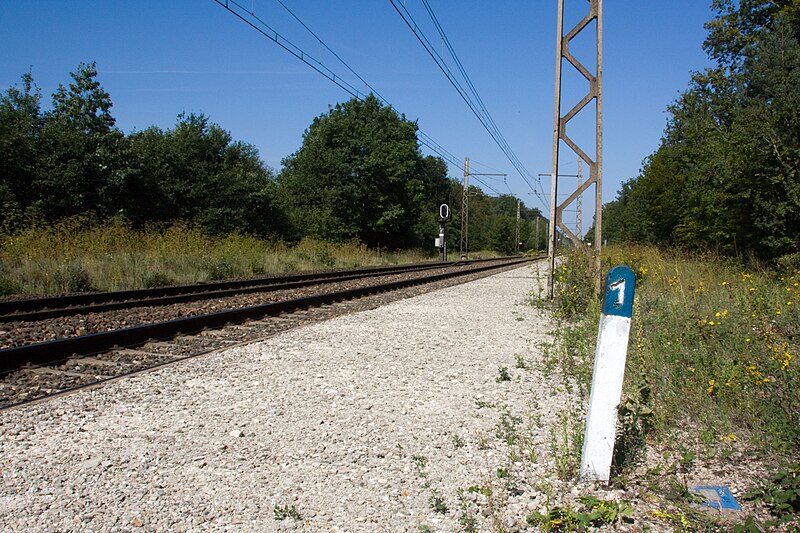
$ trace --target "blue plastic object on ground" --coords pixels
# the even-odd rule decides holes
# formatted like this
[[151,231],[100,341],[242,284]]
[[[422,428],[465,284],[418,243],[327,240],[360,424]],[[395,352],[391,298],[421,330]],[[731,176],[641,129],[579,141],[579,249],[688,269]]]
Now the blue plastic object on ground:
[[730,491],[727,486],[696,486],[689,489],[692,493],[701,497],[706,501],[700,506],[715,509],[722,509],[741,510],[741,507]]

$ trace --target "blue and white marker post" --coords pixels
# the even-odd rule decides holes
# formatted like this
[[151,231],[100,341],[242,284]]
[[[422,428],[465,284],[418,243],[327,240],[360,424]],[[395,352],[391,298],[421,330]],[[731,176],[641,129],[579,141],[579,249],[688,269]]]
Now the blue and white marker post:
[[635,275],[629,266],[622,265],[612,268],[607,275],[595,357],[592,383],[580,470],[580,476],[583,480],[608,482],[609,478],[616,432],[617,412],[621,397],[631,320],[635,283]]

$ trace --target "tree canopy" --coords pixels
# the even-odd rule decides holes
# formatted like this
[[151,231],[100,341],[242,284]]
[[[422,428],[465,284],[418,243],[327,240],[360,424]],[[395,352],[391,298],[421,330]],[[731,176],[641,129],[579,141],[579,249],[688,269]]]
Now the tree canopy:
[[0,223],[7,231],[31,223],[50,223],[76,215],[98,220],[116,216],[137,225],[183,220],[196,222],[214,234],[236,231],[260,235],[277,235],[284,230],[283,216],[274,204],[275,182],[273,172],[263,164],[253,146],[232,139],[230,134],[201,114],[180,115],[174,129],[165,131],[155,127],[126,136],[115,126],[110,95],[99,84],[95,63],[79,65],[68,86],[60,85],[52,97],[52,108],[44,112],[41,107],[41,92],[35,85],[31,73],[23,75],[21,87],[13,86],[0,96],[0,202],[3,208]]
[[800,251],[800,57],[800,3],[796,0],[714,0],[715,18],[706,25],[709,32],[704,47],[717,66],[694,74],[689,87],[669,109],[671,115],[659,149],[646,160],[640,176],[623,185],[617,199],[604,207],[604,233],[609,240],[677,244],[690,247],[712,247],[724,253],[752,253],[767,259]]
[[[447,178],[447,166],[441,158],[421,155],[416,124],[372,96],[340,103],[315,119],[304,135],[302,146],[283,161],[284,167],[278,176],[260,160],[256,147],[238,140],[203,114],[180,114],[172,129],[152,127],[126,135],[116,125],[111,98],[99,82],[95,63],[79,65],[68,85],[60,85],[53,94],[50,109],[43,109],[41,91],[36,87],[31,73],[23,74],[20,85],[8,88],[0,97],[0,230],[10,232],[35,224],[49,224],[75,215],[90,220],[121,219],[136,227],[149,225],[164,226],[181,220],[198,224],[210,233],[240,232],[293,242],[308,236],[330,241],[358,241],[374,247],[427,249],[434,254],[433,242],[438,230],[438,204],[449,202],[457,224],[461,213],[462,184]],[[489,249],[510,253],[515,250],[516,200],[510,197],[491,198],[477,188],[471,188],[470,250]],[[522,207],[520,234],[525,249],[540,247],[546,229],[543,223],[537,239],[533,229],[540,212]],[[458,248],[459,232],[452,229],[447,234],[450,251]]]
[[372,246],[381,244],[393,247],[419,246],[435,234],[435,229],[421,233],[420,220],[421,214],[435,211],[435,206],[447,188],[446,167],[442,160],[422,157],[417,142],[417,126],[371,95],[364,100],[353,99],[316,118],[305,133],[301,148],[283,161],[284,168],[278,179],[284,203],[294,225],[304,234],[335,241],[357,240]]

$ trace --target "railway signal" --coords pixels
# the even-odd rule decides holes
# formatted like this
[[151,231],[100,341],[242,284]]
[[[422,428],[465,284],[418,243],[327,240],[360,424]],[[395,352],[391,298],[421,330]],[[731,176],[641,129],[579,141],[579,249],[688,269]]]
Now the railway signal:
[[451,221],[451,211],[449,205],[444,203],[439,206],[439,232],[438,236],[435,240],[435,245],[440,251],[440,260],[444,262],[447,258],[447,251],[445,230],[447,222]]

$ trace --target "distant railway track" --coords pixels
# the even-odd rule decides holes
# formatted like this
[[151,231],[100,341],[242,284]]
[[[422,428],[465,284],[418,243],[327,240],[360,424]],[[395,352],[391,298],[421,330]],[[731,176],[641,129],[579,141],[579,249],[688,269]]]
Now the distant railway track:
[[[464,262],[428,263],[294,274],[227,281],[219,281],[123,291],[86,293],[71,295],[11,300],[0,302],[0,323],[22,321],[37,321],[53,318],[139,307],[159,306],[246,294],[269,292],[303,287],[312,284],[324,284],[410,272],[430,270],[463,264]],[[474,260],[469,263],[475,264],[490,260]]]
[[434,283],[443,283],[465,276],[474,277],[527,262],[532,259],[511,259],[419,264],[402,267],[385,267],[191,285],[115,293],[101,293],[29,300],[8,301],[0,303],[0,338],[6,347],[0,350],[0,408],[78,387],[83,387],[224,347],[255,340],[303,323],[379,305],[375,302],[357,303],[378,295]]

